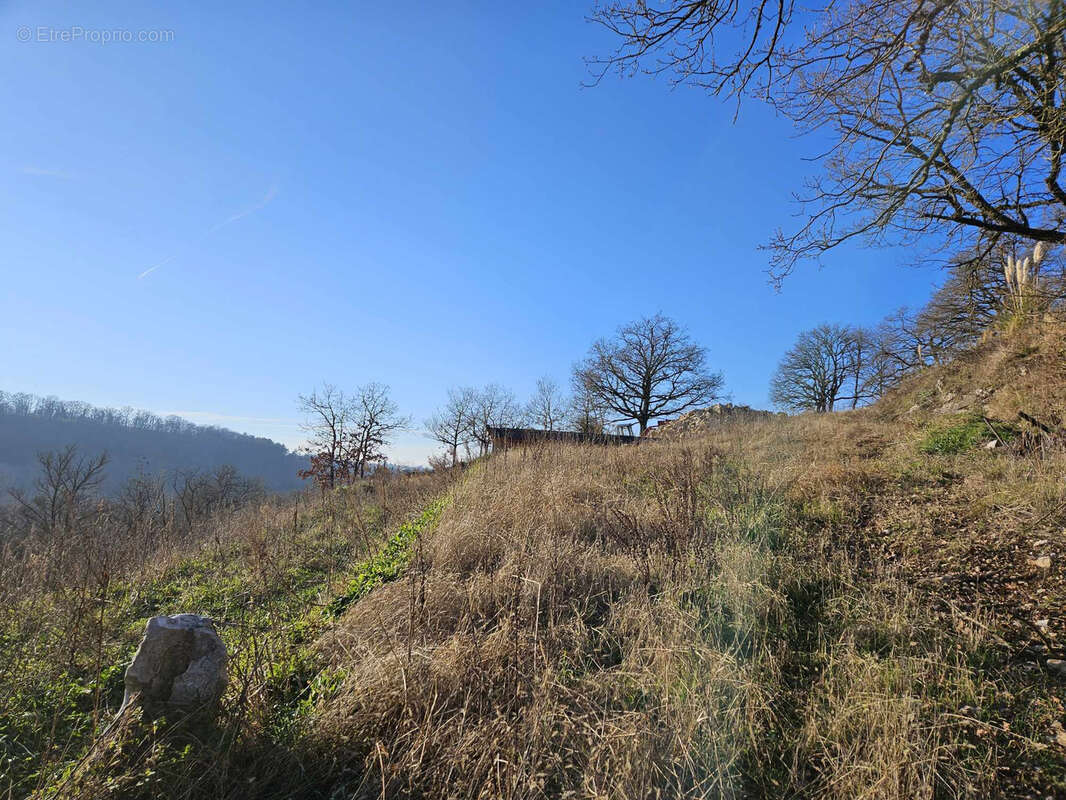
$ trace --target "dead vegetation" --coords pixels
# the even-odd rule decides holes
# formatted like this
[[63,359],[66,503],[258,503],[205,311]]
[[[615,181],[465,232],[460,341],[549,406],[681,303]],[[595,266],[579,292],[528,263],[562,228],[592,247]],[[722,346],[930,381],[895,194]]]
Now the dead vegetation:
[[[705,438],[614,448],[552,444],[498,454],[467,469],[454,486],[428,477],[386,528],[442,496],[440,513],[404,546],[403,562],[366,561],[396,580],[359,582],[359,554],[302,597],[281,588],[282,571],[262,574],[291,603],[270,612],[285,624],[265,640],[238,638],[237,677],[218,729],[190,735],[131,726],[72,776],[38,785],[40,797],[484,797],[929,798],[1062,796],[1066,788],[1061,636],[1066,636],[1065,570],[1059,542],[1066,517],[1066,453],[1046,433],[1039,447],[1016,448],[1025,428],[1005,412],[1024,400],[1034,417],[1054,422],[1063,411],[1061,330],[1050,327],[995,339],[951,370],[927,371],[871,410],[724,425]],[[259,539],[248,516],[238,537],[246,564],[269,563],[283,537]],[[379,538],[354,537],[358,515],[351,508],[338,519],[352,553],[393,553]],[[966,410],[944,409],[946,395],[991,388]],[[288,557],[299,558],[312,543],[299,539]]]
[[[313,739],[334,758],[344,796],[597,797],[701,796],[962,797],[995,792],[1004,752],[994,738],[973,738],[970,712],[999,689],[982,665],[993,642],[987,628],[930,607],[907,581],[818,535],[823,521],[811,499],[805,509],[786,475],[798,466],[784,457],[769,481],[753,469],[733,442],[723,440],[611,450],[580,448],[541,449],[490,461],[461,488],[406,578],[369,597],[319,642],[332,668],[345,673],[335,695],[316,712]],[[769,423],[768,442],[789,425]]]

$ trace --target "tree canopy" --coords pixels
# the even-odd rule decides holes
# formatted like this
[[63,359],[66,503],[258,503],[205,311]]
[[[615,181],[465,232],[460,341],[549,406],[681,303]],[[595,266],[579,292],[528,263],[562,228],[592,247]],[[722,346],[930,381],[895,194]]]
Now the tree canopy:
[[615,52],[589,61],[597,81],[609,70],[670,74],[675,82],[698,85],[716,94],[762,97],[802,130],[824,132],[831,144],[817,159],[823,167],[799,198],[806,221],[795,230],[778,232],[771,240],[771,274],[778,282],[801,260],[816,257],[851,239],[910,241],[930,231],[955,252],[978,252],[1016,241],[1066,242],[1066,191],[1062,177],[1063,150],[1066,145],[1066,5],[1060,0],[909,0],[859,0],[849,3],[824,2],[803,10],[792,0],[762,0],[749,4],[726,0],[668,0],[655,4],[634,0],[598,5],[591,17],[618,37]]
[[613,337],[601,339],[593,344],[585,360],[575,368],[575,389],[582,390],[616,415],[615,422],[636,421],[642,434],[647,428],[650,420],[674,414],[716,399],[724,381],[721,374],[708,371],[706,367],[706,350],[690,340],[687,332],[670,319],[660,314],[635,321],[621,327]]

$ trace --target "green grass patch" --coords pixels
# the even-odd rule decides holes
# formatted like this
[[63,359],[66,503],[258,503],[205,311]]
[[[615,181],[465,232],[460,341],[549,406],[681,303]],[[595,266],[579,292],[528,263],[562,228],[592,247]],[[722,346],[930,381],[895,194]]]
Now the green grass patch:
[[935,455],[954,455],[970,450],[982,442],[994,437],[1007,441],[1017,435],[1017,430],[1007,424],[996,422],[986,422],[982,417],[975,415],[967,415],[949,422],[935,426],[927,433],[919,445],[920,452]]
[[358,566],[346,592],[328,605],[327,612],[330,617],[339,616],[353,603],[377,587],[398,577],[410,560],[412,546],[417,537],[434,525],[447,505],[448,498],[441,498],[426,508],[418,518],[402,524],[395,534],[388,539],[384,547]]

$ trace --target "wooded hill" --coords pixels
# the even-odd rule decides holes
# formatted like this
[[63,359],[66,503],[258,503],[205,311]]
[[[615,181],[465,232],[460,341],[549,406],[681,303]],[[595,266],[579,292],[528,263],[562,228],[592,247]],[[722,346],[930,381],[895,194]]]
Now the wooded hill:
[[130,477],[140,474],[155,476],[180,472],[212,470],[223,465],[231,465],[246,477],[259,478],[269,491],[287,491],[299,488],[303,483],[296,473],[307,466],[307,459],[268,439],[244,434],[217,427],[196,425],[176,416],[164,418],[142,410],[97,408],[85,403],[0,392],[0,489],[27,488],[38,473],[37,454],[75,445],[83,456],[95,456],[106,451],[109,459],[102,491],[106,494],[116,493]]

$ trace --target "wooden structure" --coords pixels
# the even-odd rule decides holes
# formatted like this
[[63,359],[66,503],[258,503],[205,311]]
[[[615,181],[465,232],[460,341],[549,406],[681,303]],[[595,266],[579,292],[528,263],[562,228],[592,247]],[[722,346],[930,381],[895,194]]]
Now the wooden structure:
[[561,442],[609,445],[622,445],[639,441],[640,437],[631,435],[613,434],[594,434],[571,431],[552,431],[537,429],[498,427],[488,426],[488,431],[493,451],[504,450],[515,447],[528,446],[548,442]]

